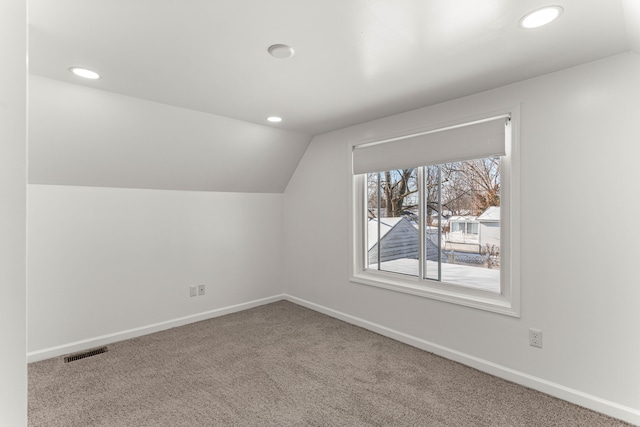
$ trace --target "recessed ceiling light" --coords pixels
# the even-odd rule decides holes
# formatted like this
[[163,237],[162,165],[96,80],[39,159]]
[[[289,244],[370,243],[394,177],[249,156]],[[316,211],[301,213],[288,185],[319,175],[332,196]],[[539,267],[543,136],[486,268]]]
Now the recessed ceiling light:
[[294,54],[294,49],[288,45],[282,44],[275,44],[268,47],[268,51],[270,55],[276,58],[283,59],[291,58]]
[[100,77],[101,76],[97,73],[91,70],[83,68],[77,67],[73,67],[69,68],[69,70],[76,75],[84,78],[91,79],[99,79]]
[[520,21],[520,26],[526,29],[531,29],[540,27],[548,24],[558,18],[563,11],[563,7],[554,5],[555,6],[548,6],[541,8],[529,13],[523,17]]
[[272,123],[277,123],[282,122],[282,118],[277,116],[270,116],[269,118],[268,116],[266,120]]

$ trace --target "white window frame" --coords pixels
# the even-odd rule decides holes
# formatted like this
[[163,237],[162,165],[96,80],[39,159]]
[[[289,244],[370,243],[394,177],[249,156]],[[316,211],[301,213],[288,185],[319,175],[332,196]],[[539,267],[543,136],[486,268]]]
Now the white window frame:
[[350,281],[357,283],[488,311],[520,318],[520,176],[519,123],[520,117],[518,105],[483,114],[440,124],[425,128],[398,133],[394,135],[383,135],[379,138],[353,142],[349,146],[350,165],[354,147],[374,142],[421,132],[456,126],[505,114],[510,115],[510,131],[506,134],[505,147],[506,155],[501,157],[501,248],[500,293],[490,292],[424,278],[371,269],[366,269],[367,250],[366,245],[366,174],[351,175],[350,197],[351,203],[351,252]]

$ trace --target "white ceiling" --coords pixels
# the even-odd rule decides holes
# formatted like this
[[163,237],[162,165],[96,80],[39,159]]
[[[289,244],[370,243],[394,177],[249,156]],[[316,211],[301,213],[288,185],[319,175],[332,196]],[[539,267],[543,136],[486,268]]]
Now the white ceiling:
[[[280,125],[267,125],[312,135],[475,93],[640,47],[640,0],[551,0],[566,10],[559,20],[538,30],[522,30],[517,21],[528,11],[550,4],[550,0],[268,0],[29,0],[30,40],[29,62],[31,74],[266,126],[265,116],[277,114],[285,119]],[[294,57],[285,60],[270,57],[266,50],[273,43],[287,43],[297,51]],[[68,72],[69,66],[85,66],[101,73],[101,80],[83,81]]]

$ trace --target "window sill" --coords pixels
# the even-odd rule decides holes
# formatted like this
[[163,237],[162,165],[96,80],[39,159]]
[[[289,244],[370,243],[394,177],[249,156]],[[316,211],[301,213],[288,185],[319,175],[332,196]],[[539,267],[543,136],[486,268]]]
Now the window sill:
[[513,306],[510,300],[503,295],[485,291],[476,290],[453,284],[448,284],[415,277],[377,271],[363,271],[350,276],[350,281],[352,282],[412,295],[446,302],[505,315],[520,318],[520,313]]

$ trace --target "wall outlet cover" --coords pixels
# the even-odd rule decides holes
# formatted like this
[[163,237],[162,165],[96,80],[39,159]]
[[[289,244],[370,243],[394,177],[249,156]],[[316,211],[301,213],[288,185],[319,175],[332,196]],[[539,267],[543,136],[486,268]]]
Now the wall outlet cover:
[[535,347],[542,348],[542,330],[536,329],[531,328],[530,330],[529,328],[529,343],[530,345]]

